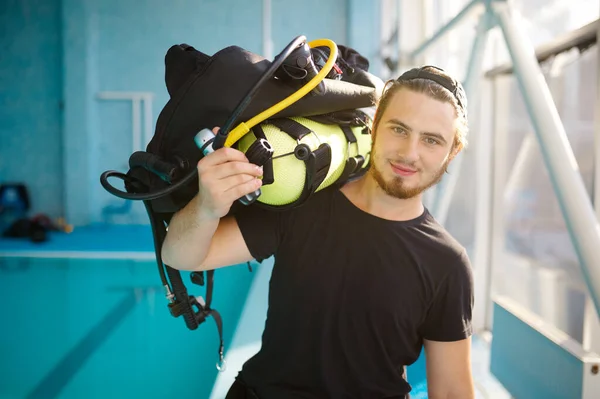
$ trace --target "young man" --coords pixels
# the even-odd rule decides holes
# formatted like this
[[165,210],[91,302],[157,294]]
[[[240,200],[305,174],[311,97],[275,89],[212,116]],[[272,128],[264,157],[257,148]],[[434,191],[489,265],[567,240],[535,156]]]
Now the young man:
[[429,398],[462,399],[474,398],[470,361],[471,314],[473,305],[472,275],[466,251],[434,220],[422,203],[422,192],[440,180],[451,160],[464,146],[467,127],[465,96],[460,84],[435,66],[409,70],[396,80],[388,83],[378,106],[373,126],[373,142],[370,171],[362,177],[339,188],[332,187],[318,192],[303,206],[284,212],[270,212],[251,206],[233,216],[224,217],[235,199],[260,187],[260,169],[249,163],[242,153],[229,148],[216,151],[198,162],[200,193],[172,218],[162,252],[165,263],[182,270],[206,270],[274,256],[275,262],[270,284],[268,313],[260,351],[245,363],[227,398],[407,398],[411,388],[405,378],[404,367],[416,361],[425,346]]

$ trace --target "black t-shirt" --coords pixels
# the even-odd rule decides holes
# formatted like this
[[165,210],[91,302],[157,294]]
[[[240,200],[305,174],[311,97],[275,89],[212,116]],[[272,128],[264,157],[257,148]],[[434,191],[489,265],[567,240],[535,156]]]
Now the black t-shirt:
[[316,193],[305,205],[289,211],[266,211],[254,205],[235,215],[243,236],[253,257],[260,261],[274,255],[275,262],[270,282],[267,318],[260,351],[243,366],[240,376],[243,381],[255,390],[260,398],[404,398],[411,388],[404,378],[404,367],[418,360],[424,339],[453,342],[470,336],[473,295],[471,268],[465,249],[446,232],[427,211],[417,218],[407,221],[389,221],[359,210],[338,188],[329,188]]

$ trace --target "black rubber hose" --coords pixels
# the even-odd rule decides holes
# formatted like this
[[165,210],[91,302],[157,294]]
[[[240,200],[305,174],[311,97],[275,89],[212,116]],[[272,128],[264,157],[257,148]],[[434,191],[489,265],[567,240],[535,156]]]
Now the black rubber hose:
[[[306,37],[301,35],[296,38],[274,59],[269,68],[252,87],[234,110],[230,117],[219,131],[213,144],[215,150],[221,148],[225,143],[228,134],[232,127],[251,101],[253,97],[267,80],[270,79],[275,72],[282,64],[289,55],[299,46],[306,42]],[[193,179],[197,177],[197,169],[193,167],[193,170],[180,181],[177,183],[161,190],[150,193],[130,193],[117,189],[108,182],[108,177],[117,177],[126,180],[130,179],[127,175],[113,170],[107,171],[102,174],[100,178],[101,185],[110,193],[120,198],[131,200],[150,200],[157,199],[170,194],[181,187],[185,186]]]
[[280,54],[275,57],[269,68],[251,88],[232,113],[230,117],[220,129],[213,144],[213,148],[216,150],[222,147],[225,143],[227,136],[239,117],[251,101],[254,96],[267,80],[271,78],[280,67],[286,59],[297,48],[306,42],[306,37],[302,35],[297,37],[291,42],[284,49]]

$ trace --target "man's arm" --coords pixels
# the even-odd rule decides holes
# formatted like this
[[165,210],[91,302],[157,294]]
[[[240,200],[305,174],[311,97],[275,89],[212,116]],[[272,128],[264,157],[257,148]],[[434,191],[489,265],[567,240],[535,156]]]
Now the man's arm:
[[474,384],[472,376],[471,359],[471,337],[459,341],[447,342],[424,340],[426,363],[428,394],[429,399],[475,399]]
[[168,265],[179,270],[207,270],[239,263],[252,259],[250,252],[243,238],[236,220],[231,217],[224,218],[229,211],[233,202],[245,194],[255,191],[261,185],[261,180],[256,178],[263,173],[257,166],[249,163],[244,154],[232,148],[221,148],[200,160],[197,167],[199,178],[199,192],[186,206],[174,215],[170,221],[165,239],[162,245],[162,259]]
[[429,399],[474,399],[474,385],[471,369],[471,337],[473,332],[472,323],[472,311],[474,303],[473,286],[473,277],[469,259],[464,250],[457,259],[452,263],[447,264],[449,272],[443,279],[437,291],[422,328],[425,351]]
[[234,217],[230,216],[215,220],[198,220],[184,210],[183,212],[175,216],[169,226],[169,231],[162,246],[162,257],[164,262],[174,268],[182,270],[210,270],[226,266],[243,263],[253,259]]

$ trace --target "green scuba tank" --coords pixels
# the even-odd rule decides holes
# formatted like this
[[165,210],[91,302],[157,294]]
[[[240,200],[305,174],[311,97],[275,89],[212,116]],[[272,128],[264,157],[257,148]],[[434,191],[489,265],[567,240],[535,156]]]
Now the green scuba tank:
[[302,117],[292,117],[268,121],[256,127],[238,141],[236,148],[248,155],[250,148],[260,139],[266,139],[273,151],[272,156],[263,163],[264,176],[261,195],[255,200],[263,206],[282,208],[292,207],[300,204],[312,194],[337,182],[343,183],[348,179],[362,174],[366,170],[369,163],[371,147],[371,136],[369,126],[353,126],[323,123]]

